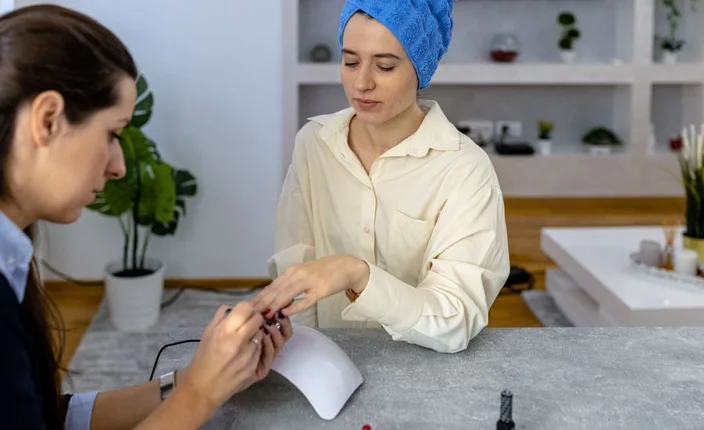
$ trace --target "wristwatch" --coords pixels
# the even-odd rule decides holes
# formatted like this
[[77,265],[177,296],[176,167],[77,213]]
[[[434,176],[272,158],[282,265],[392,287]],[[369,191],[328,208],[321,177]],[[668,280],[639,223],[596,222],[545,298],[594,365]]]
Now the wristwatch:
[[172,371],[167,373],[160,376],[160,397],[163,402],[166,398],[176,387],[176,371]]

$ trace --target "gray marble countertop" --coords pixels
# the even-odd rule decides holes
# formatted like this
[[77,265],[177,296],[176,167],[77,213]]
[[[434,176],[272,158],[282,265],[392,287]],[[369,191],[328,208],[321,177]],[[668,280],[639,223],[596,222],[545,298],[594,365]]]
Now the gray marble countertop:
[[[335,419],[330,422],[320,419],[306,399],[291,383],[273,371],[265,380],[234,397],[219,410],[204,429],[361,429],[364,424],[370,424],[373,430],[400,429],[495,429],[500,410],[500,393],[504,388],[513,392],[513,418],[517,429],[571,430],[578,429],[703,429],[704,422],[704,327],[675,328],[563,328],[485,329],[464,353],[442,354],[403,342],[395,342],[383,330],[321,330],[339,345],[360,369],[365,381]],[[193,343],[166,349],[160,358],[157,374],[188,364],[195,347]],[[198,336],[200,331],[180,330],[168,334],[169,341]]]

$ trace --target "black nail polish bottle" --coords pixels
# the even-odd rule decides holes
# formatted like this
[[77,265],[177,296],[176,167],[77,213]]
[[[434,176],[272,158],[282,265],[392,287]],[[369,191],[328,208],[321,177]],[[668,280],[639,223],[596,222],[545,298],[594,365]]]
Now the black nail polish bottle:
[[512,395],[511,391],[507,390],[503,390],[501,394],[500,419],[497,422],[497,430],[511,430],[515,429],[515,424],[512,419]]

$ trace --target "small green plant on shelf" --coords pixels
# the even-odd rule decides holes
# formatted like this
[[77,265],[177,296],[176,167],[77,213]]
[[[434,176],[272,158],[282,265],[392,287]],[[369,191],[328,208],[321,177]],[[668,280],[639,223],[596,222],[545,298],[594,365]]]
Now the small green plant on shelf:
[[595,155],[602,155],[611,153],[611,147],[621,146],[623,143],[621,139],[611,130],[605,127],[600,127],[591,128],[582,138],[582,143],[588,147],[589,147],[591,153]]
[[558,42],[558,46],[564,61],[567,62],[572,62],[575,58],[574,45],[577,40],[581,38],[581,32],[577,27],[577,21],[573,13],[564,11],[560,13],[557,20],[562,29],[562,33]]
[[596,146],[617,146],[622,144],[622,140],[612,131],[605,127],[595,127],[590,130],[583,136],[582,141],[585,145]]
[[554,124],[551,122],[540,120],[538,123],[538,138],[541,140],[551,140],[551,134],[554,129]]
[[[662,0],[663,5],[667,11],[667,18],[669,29],[668,36],[664,37],[660,36],[656,36],[656,41],[665,54],[664,59],[665,63],[673,63],[676,59],[676,55],[681,51],[685,44],[685,40],[677,36],[680,18],[682,17],[682,12],[678,5],[678,0]],[[696,10],[695,6],[696,0],[683,0],[688,3],[689,1],[692,11]]]

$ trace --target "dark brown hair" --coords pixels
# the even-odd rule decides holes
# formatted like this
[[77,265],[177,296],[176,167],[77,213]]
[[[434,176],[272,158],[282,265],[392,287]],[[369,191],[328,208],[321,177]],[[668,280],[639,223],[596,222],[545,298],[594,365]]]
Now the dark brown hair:
[[[129,51],[113,33],[90,17],[69,9],[53,5],[38,5],[17,9],[0,17],[0,199],[12,200],[13,196],[8,188],[8,176],[12,166],[7,162],[14,140],[16,115],[19,108],[44,91],[55,90],[63,96],[66,117],[70,124],[78,125],[98,111],[113,106],[119,101],[118,82],[125,77],[137,78],[137,68]],[[38,356],[35,364],[40,382],[37,388],[42,396],[44,419],[48,429],[63,429],[67,405],[61,396],[60,377],[63,343],[62,322],[58,311],[46,294],[39,278],[36,262],[33,258],[22,307],[34,324]],[[24,232],[33,239],[33,226],[29,226]],[[58,329],[56,337],[51,329]]]

